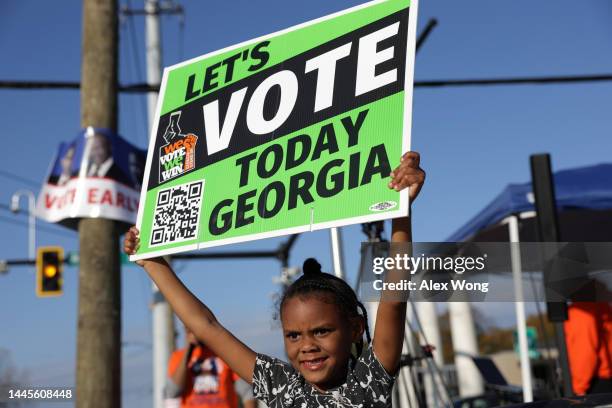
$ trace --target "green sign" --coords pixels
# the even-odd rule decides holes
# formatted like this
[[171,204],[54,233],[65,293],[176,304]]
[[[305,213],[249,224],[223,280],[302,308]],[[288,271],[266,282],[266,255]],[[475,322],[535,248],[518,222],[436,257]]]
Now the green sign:
[[[528,326],[526,328],[527,341],[528,351],[529,358],[533,359],[537,359],[541,357],[541,354],[538,349],[538,336],[536,328]],[[519,356],[520,354],[518,335],[518,331],[516,329],[513,333],[514,350]]]
[[155,124],[151,137],[137,223],[141,233],[141,248],[132,260],[219,245],[403,216],[408,212],[407,196],[387,188],[389,172],[398,164],[402,153],[409,150],[417,0],[375,1],[187,61],[164,70]]

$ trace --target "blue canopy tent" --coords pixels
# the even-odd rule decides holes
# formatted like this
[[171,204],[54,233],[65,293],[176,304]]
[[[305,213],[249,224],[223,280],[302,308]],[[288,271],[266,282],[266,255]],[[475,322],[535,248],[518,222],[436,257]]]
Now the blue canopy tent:
[[[560,239],[565,242],[612,242],[612,164],[600,164],[592,166],[560,171],[553,174],[557,205]],[[490,203],[473,218],[448,238],[448,242],[523,242],[538,241],[532,185],[528,182],[521,184],[510,184]],[[517,321],[524,401],[529,402],[533,399],[530,365],[527,348],[526,322],[521,281],[520,251],[517,246],[511,246]]]
[[[568,242],[598,242],[612,241],[612,163],[559,171],[553,174],[560,228],[561,241]],[[508,229],[501,223],[510,215],[520,215],[521,219],[533,218],[535,211],[531,182],[520,184],[510,184],[490,203],[473,218],[448,238],[449,242],[475,241],[486,242],[508,241]],[[520,232],[521,241],[536,241],[536,223],[521,223]]]

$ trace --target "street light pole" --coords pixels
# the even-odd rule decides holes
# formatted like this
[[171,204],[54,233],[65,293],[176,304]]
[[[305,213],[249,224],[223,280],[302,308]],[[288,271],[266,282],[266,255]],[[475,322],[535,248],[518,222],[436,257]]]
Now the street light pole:
[[[182,16],[184,8],[173,1],[144,0],[144,9],[132,9],[126,6],[122,10],[123,16],[145,15],[146,68],[148,91],[147,96],[148,130],[151,135],[155,117],[159,87],[161,82],[162,64],[162,54],[160,26],[160,14],[177,14]],[[152,284],[153,299],[152,304],[153,352],[153,408],[160,408],[164,406],[163,390],[167,376],[167,364],[175,347],[175,340],[174,317],[172,309],[155,284]]]
[[[167,376],[167,365],[175,346],[175,332],[173,311],[168,303],[155,284],[153,282],[152,287],[153,294],[152,307],[153,341],[153,408],[164,408],[164,398],[163,391]],[[146,58],[147,84],[157,86],[161,83],[162,61],[162,54],[160,24],[161,5],[158,0],[145,0]],[[149,134],[151,134],[154,122],[158,96],[157,92],[149,92],[147,97],[148,107],[148,114]]]
[[35,258],[36,245],[35,247],[35,216],[34,212],[35,208],[35,196],[33,192],[28,190],[19,190],[12,195],[10,208],[12,212],[17,213],[20,211],[19,204],[21,196],[26,196],[28,200],[29,230],[29,237],[28,256],[30,260]]

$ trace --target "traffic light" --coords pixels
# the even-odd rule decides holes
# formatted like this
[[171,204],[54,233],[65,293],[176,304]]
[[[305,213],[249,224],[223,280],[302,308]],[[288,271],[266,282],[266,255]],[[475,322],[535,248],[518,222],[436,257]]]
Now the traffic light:
[[64,253],[62,247],[51,246],[53,247],[39,247],[37,251],[36,266],[37,266],[36,289],[36,293],[38,297],[58,296],[63,293],[63,271]]

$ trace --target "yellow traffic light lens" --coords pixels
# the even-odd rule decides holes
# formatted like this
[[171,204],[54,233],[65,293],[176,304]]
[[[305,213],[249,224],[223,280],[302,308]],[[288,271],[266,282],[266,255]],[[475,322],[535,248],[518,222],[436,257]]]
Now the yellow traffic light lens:
[[44,273],[45,277],[52,278],[56,275],[58,271],[56,266],[52,265],[46,265],[44,269]]
[[64,255],[62,247],[51,246],[46,247],[39,247],[37,251],[36,264],[36,293],[38,297],[59,296],[63,294],[63,276],[62,265],[64,261]]

